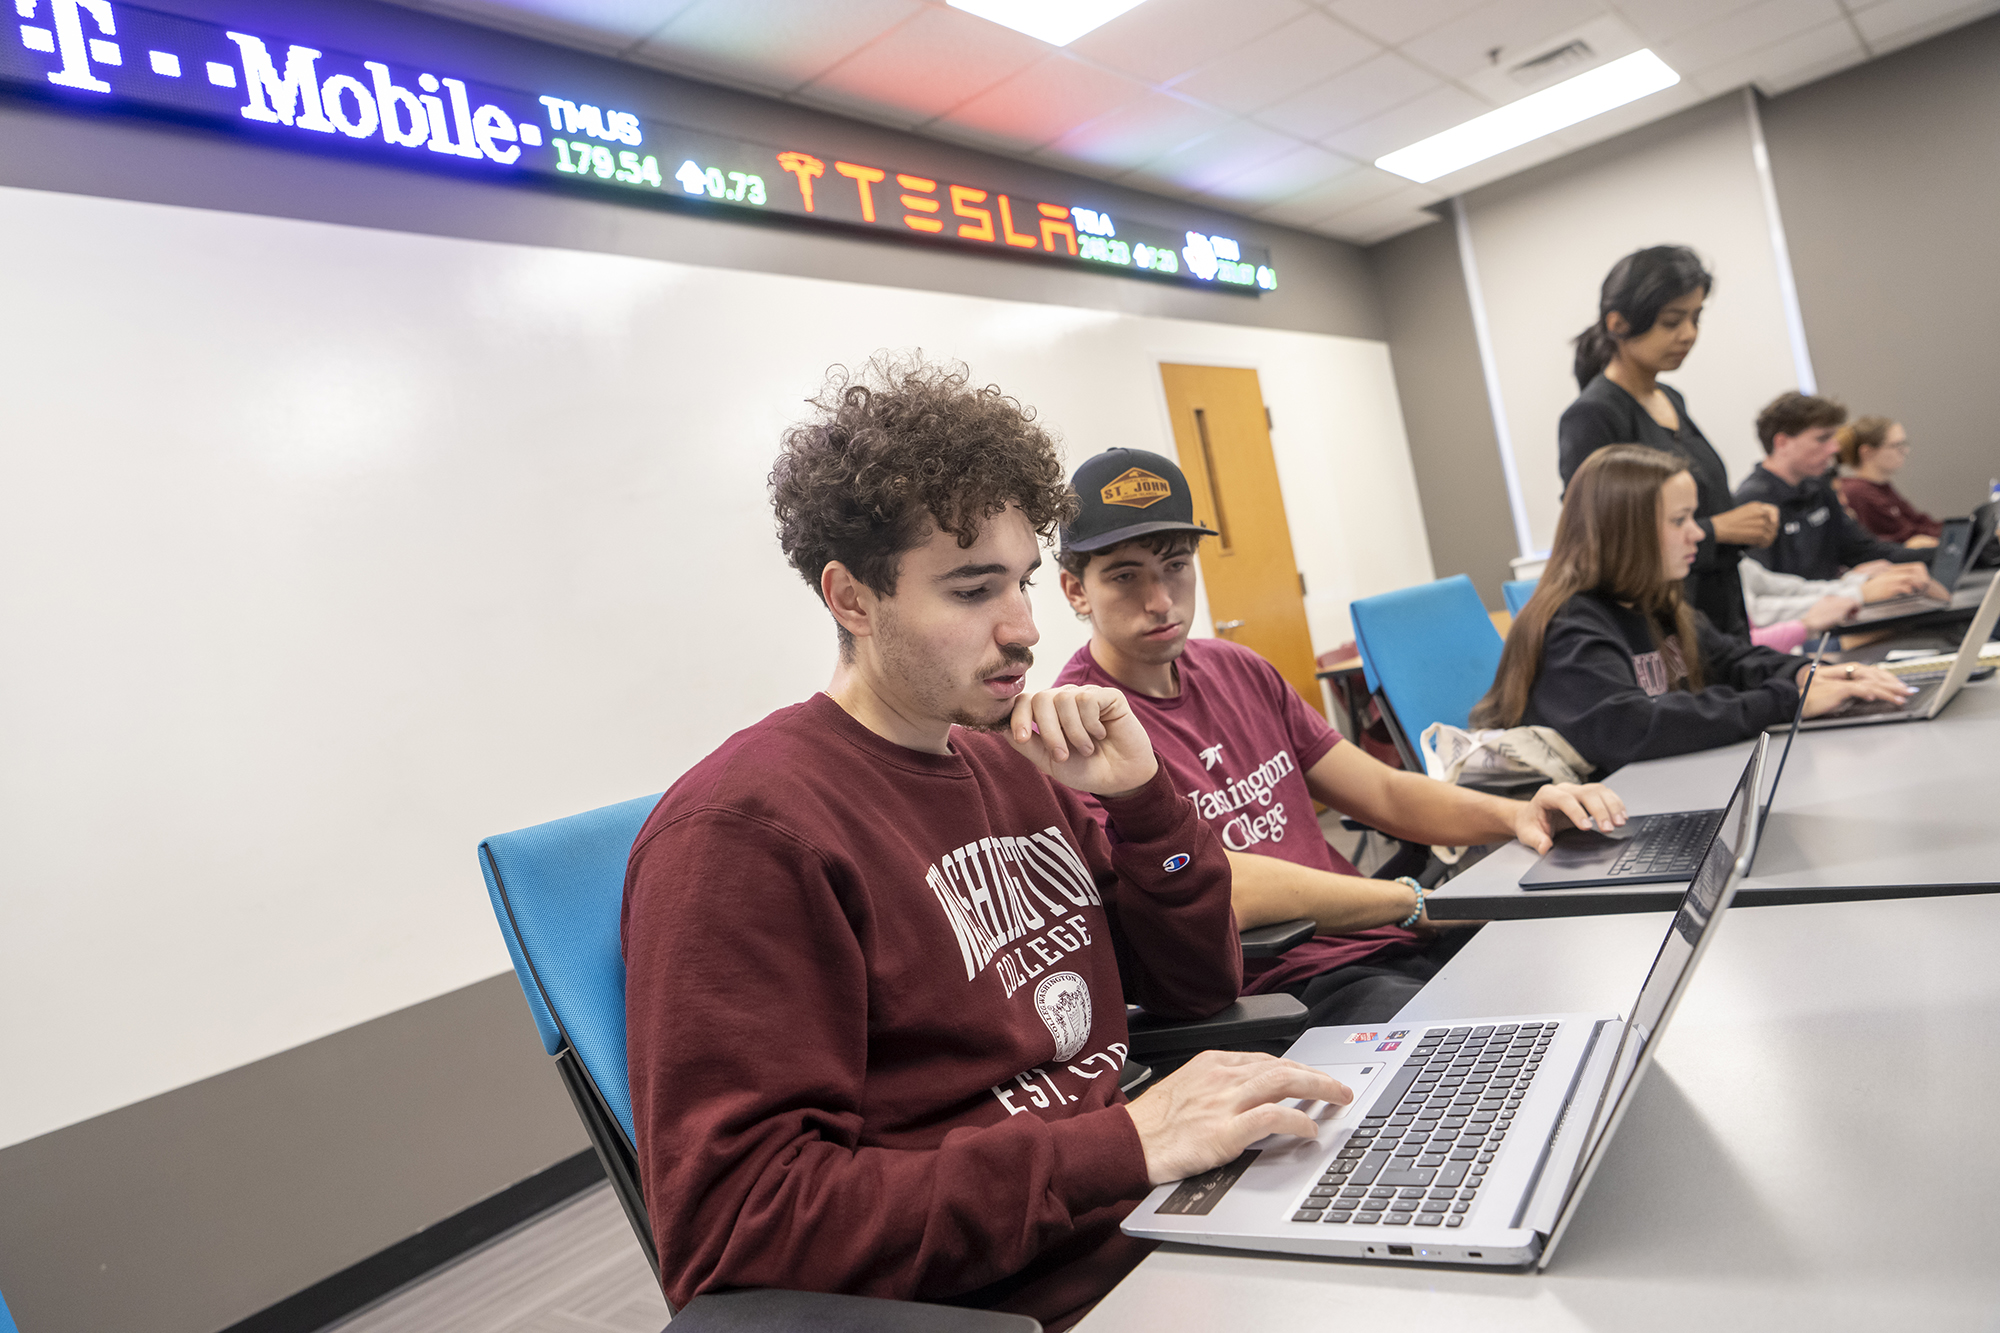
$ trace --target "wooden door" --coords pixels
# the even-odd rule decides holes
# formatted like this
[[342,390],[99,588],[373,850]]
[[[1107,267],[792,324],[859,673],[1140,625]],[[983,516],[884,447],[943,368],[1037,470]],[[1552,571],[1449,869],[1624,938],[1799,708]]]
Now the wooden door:
[[1258,376],[1255,370],[1162,363],[1161,369],[1179,463],[1191,486],[1197,520],[1222,534],[1202,540],[1198,560],[1216,633],[1263,655],[1315,710],[1324,711],[1303,597],[1303,581],[1294,558]]

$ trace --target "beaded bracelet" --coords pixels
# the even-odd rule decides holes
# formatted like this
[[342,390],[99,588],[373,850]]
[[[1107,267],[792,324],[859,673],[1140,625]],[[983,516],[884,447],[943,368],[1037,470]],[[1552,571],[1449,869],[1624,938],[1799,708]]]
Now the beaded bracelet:
[[1410,887],[1416,899],[1416,907],[1407,917],[1397,924],[1406,929],[1412,927],[1423,917],[1425,900],[1427,892],[1421,884],[1412,877],[1404,876],[1393,881]]

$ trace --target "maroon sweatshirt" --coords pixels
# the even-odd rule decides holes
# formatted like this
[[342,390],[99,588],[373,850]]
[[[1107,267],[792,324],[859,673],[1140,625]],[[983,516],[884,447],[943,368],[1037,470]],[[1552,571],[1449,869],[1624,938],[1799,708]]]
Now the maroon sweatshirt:
[[1163,769],[1146,789],[1107,805],[1121,841],[1114,850],[1076,794],[1043,777],[1000,736],[954,730],[950,756],[912,751],[873,734],[822,694],[739,732],[669,789],[637,838],[628,871],[623,920],[630,1067],[639,1164],[668,1296],[677,1307],[705,1290],[762,1286],[918,1299],[961,1298],[1063,1324],[1108,1290],[1148,1248],[1119,1234],[1116,1224],[1148,1189],[1142,1149],[1116,1083],[1127,1047],[1126,997],[1166,1016],[1207,1016],[1235,1000],[1241,972],[1222,845]]

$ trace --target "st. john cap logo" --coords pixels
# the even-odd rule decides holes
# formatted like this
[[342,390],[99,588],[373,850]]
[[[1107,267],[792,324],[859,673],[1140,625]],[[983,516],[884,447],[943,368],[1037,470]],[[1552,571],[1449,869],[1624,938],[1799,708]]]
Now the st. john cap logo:
[[1167,479],[1137,467],[1128,469],[1100,489],[1102,503],[1144,509],[1169,497],[1174,487]]

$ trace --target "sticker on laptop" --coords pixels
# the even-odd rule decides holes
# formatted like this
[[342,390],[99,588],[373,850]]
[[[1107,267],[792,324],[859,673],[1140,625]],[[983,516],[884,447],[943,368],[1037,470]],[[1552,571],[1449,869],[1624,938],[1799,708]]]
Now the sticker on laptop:
[[1399,1041],[1409,1036],[1409,1030],[1390,1031],[1387,1035],[1387,1039]]
[[1353,1033],[1345,1040],[1349,1044],[1361,1044],[1376,1041],[1381,1034],[1376,1031],[1358,1031]]
[[1375,1049],[1379,1052],[1384,1052],[1393,1051],[1399,1048],[1401,1043],[1398,1041],[1385,1041],[1377,1045]]

